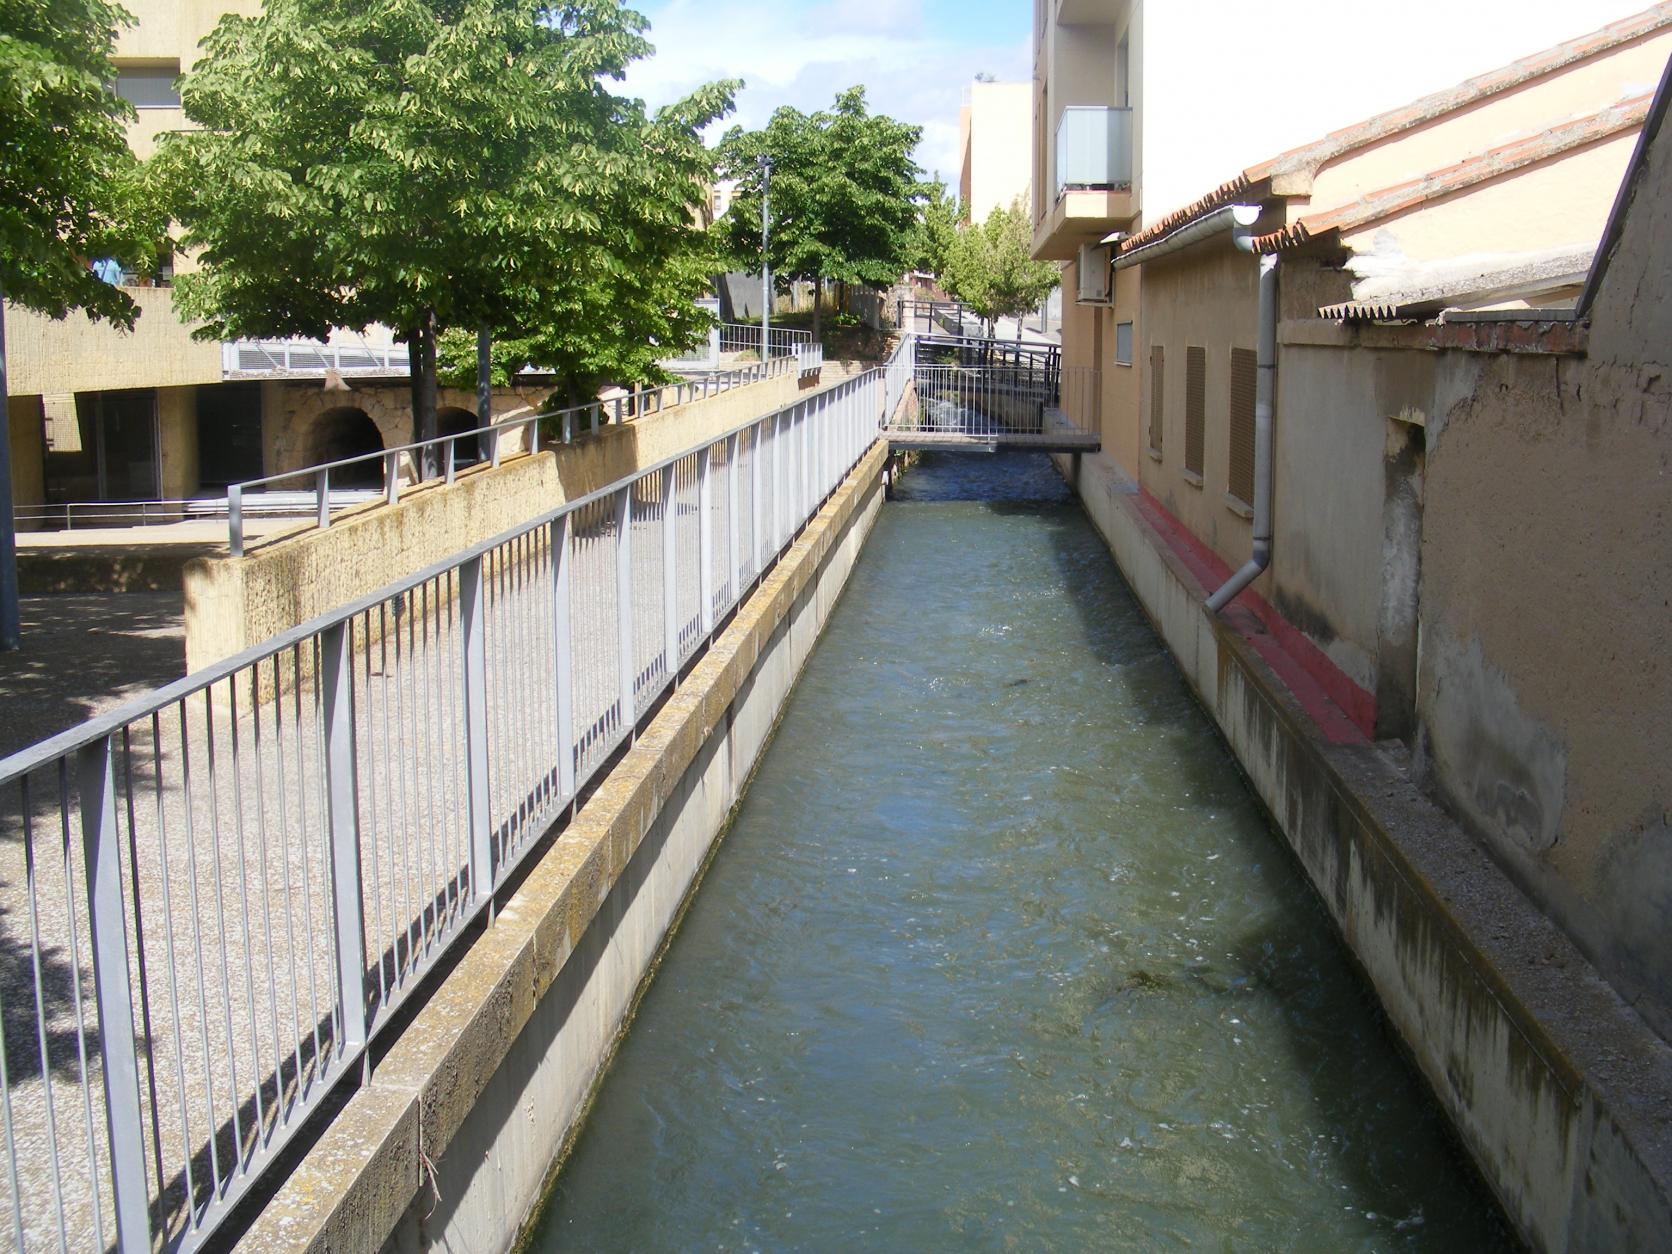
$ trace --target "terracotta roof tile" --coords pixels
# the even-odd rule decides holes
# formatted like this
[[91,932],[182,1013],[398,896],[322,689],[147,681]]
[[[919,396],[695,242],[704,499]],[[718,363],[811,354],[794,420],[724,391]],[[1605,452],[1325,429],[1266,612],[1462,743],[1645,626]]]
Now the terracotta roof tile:
[[1357,200],[1314,215],[1305,216],[1281,230],[1255,238],[1255,250],[1269,254],[1327,233],[1354,230],[1414,207],[1488,181],[1570,150],[1587,146],[1642,125],[1653,97],[1645,94],[1592,115],[1550,129],[1533,136],[1479,154],[1416,179],[1367,194]]

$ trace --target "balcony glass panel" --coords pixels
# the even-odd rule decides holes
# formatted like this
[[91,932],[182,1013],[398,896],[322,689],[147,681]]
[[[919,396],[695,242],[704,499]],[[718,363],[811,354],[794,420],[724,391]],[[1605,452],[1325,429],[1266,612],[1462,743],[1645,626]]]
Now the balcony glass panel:
[[1132,109],[1097,106],[1070,106],[1064,108],[1059,119],[1056,138],[1057,196],[1069,189],[1124,189],[1130,187],[1132,171]]

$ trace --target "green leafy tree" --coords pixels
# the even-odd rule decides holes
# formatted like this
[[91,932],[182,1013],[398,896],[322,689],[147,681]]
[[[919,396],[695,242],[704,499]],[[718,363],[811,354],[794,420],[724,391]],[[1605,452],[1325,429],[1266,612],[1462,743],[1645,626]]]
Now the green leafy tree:
[[[133,116],[131,107],[109,89],[116,76],[111,59],[117,30],[133,20],[120,6],[99,0],[0,0],[0,297],[50,317],[62,318],[75,308],[124,328],[131,328],[139,310],[127,293],[95,276],[88,263],[107,258],[129,265],[143,262],[151,223],[123,126]],[[0,426],[0,648],[15,648],[19,639],[8,426]],[[0,396],[6,395],[4,332],[0,322]]]
[[[587,205],[597,229],[571,234],[564,242],[566,259],[527,307],[505,308],[494,323],[493,372],[495,383],[507,383],[526,366],[556,374],[558,399],[570,406],[590,401],[604,384],[657,384],[674,377],[657,363],[703,341],[715,319],[696,304],[725,264],[719,235],[700,226],[696,215],[714,173],[714,157],[701,138],[703,128],[730,112],[739,83],[723,82],[705,86],[684,100],[648,116],[638,100],[618,100],[613,123],[602,139],[620,171]],[[475,338],[457,331],[441,337],[442,377],[463,382],[475,371]]]
[[183,105],[200,130],[167,138],[156,161],[186,247],[198,252],[204,267],[176,284],[181,309],[204,321],[203,338],[288,335],[323,337],[334,327],[392,326],[410,347],[416,436],[435,435],[438,339],[447,328],[529,332],[507,314],[561,313],[579,245],[609,239],[608,210],[619,202],[614,185],[634,178],[635,146],[617,132],[633,124],[636,105],[613,95],[604,85],[649,51],[644,19],[615,0],[418,0],[368,5],[356,0],[269,0],[257,17],[226,16],[205,42],[207,56],[184,82]]
[[990,323],[1001,317],[1019,317],[1037,307],[1061,281],[1058,269],[1050,263],[1033,261],[1030,255],[1031,235],[1028,220],[1019,200],[1010,207],[993,210],[982,224],[960,230],[950,250],[943,282],[949,292]]
[[[758,266],[761,255],[762,157],[772,160],[768,257],[771,269],[780,280],[834,281],[880,288],[894,283],[914,262],[922,249],[917,206],[923,191],[912,153],[921,138],[921,128],[868,112],[862,86],[839,93],[831,110],[806,115],[787,107],[777,110],[763,130],[747,132],[735,127],[720,144],[721,169],[740,184],[726,220],[731,249],[739,264]],[[814,335],[820,334],[819,312],[815,305]]]
[[928,183],[927,195],[919,211],[919,248],[914,268],[942,278],[946,273],[962,216],[958,201],[936,177]]

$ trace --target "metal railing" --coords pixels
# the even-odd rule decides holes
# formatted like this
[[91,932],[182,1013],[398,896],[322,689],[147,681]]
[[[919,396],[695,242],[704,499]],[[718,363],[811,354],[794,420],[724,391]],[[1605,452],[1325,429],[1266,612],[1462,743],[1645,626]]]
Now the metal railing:
[[[82,528],[157,526],[196,521],[224,521],[229,514],[226,497],[199,497],[195,498],[124,501],[59,502],[15,507],[14,516],[18,524],[30,524],[41,529],[71,531]],[[317,503],[314,493],[276,491],[243,497],[242,515],[245,520],[296,517],[317,514]],[[375,489],[332,488],[328,505],[333,512],[361,505],[380,496]]]
[[[756,360],[760,359],[761,333],[758,325],[723,323],[712,327],[705,343],[679,354],[660,359],[663,365],[676,369],[718,369],[725,356],[746,355]],[[769,353],[770,357],[795,356],[811,342],[811,334],[805,331],[768,328]]]
[[918,362],[925,365],[948,364],[982,367],[1019,367],[1046,375],[1048,381],[1053,380],[1061,364],[1061,345],[1045,341],[1013,340],[982,337],[937,337],[919,343]]
[[1056,132],[1056,193],[1059,197],[1068,189],[1112,190],[1131,187],[1133,162],[1132,109],[1101,106],[1067,106],[1061,111]]
[[194,1249],[206,1242],[335,1087],[368,1074],[370,1045],[475,918],[492,912],[494,891],[582,793],[717,628],[876,440],[885,399],[904,392],[898,358],[529,522],[0,763],[0,1115],[6,1151],[0,1170],[0,1217],[18,1248]]
[[915,411],[896,411],[885,429],[888,434],[917,437],[944,437],[949,444],[960,441],[973,445],[1003,443],[1060,446],[1096,443],[1098,429],[1099,372],[1095,368],[1006,365],[976,368],[918,363],[912,373],[918,403]]
[[822,363],[822,346],[811,346],[797,353],[651,389],[644,389],[564,410],[524,415],[487,426],[228,485],[226,496],[229,547],[232,556],[243,556],[245,503],[251,489],[300,484],[311,486],[318,528],[327,529],[338,509],[333,480],[339,486],[356,479],[377,483],[376,494],[390,504],[398,503],[404,489],[435,481],[453,483],[459,470],[477,459],[463,456],[466,444],[496,467],[504,456],[518,452],[535,453],[547,442],[571,443],[576,434],[613,422],[618,424],[772,377],[816,371]]

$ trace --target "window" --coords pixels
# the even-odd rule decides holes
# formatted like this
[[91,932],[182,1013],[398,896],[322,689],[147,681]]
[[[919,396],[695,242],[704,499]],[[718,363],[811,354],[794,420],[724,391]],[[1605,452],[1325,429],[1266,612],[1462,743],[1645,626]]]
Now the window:
[[179,108],[181,103],[176,81],[181,74],[178,61],[166,65],[126,66],[119,67],[114,88],[116,94],[129,102],[137,109],[160,108]]
[[1116,323],[1115,332],[1115,364],[1127,366],[1133,365],[1133,324],[1129,322]]
[[1229,462],[1229,490],[1231,495],[1245,505],[1252,506],[1254,497],[1255,427],[1255,406],[1257,359],[1254,350],[1233,348],[1230,353]]
[[1162,345],[1153,345],[1150,359],[1150,380],[1151,398],[1149,429],[1149,446],[1152,451],[1159,454],[1163,446],[1164,382],[1164,355]]
[[1196,476],[1198,484],[1203,474],[1205,431],[1205,348],[1193,346],[1187,348],[1186,369],[1186,383],[1185,470]]

